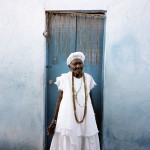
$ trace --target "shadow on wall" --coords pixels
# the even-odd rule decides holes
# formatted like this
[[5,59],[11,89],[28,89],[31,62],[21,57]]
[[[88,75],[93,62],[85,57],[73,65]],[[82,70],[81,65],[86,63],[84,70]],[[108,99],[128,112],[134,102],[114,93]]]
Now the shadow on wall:
[[8,141],[0,141],[0,150],[37,150],[40,149],[36,146],[28,143],[12,143]]

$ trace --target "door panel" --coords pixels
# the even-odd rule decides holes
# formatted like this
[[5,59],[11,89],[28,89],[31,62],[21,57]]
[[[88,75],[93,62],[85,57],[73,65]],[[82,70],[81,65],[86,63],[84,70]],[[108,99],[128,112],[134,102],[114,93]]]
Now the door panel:
[[[96,81],[97,85],[92,91],[92,95],[94,103],[95,113],[96,111],[96,116],[98,116],[98,119],[101,124],[102,120],[102,107],[103,109],[102,102],[102,79],[103,79],[102,75],[103,47],[104,26],[104,17],[102,17],[98,15],[87,15],[85,16],[78,16],[77,21],[77,50],[82,51],[85,55],[86,58],[84,66],[84,71],[88,73],[93,76],[94,80]],[[99,129],[101,130],[101,125],[99,125]]]
[[[49,35],[47,38],[47,89],[46,96],[47,94],[46,103],[46,128],[53,118],[56,103],[58,94],[57,86],[54,83],[57,77],[64,73],[70,71],[66,64],[66,60],[69,54],[76,51],[81,51],[85,54],[86,58],[84,65],[84,71],[92,75],[97,84],[97,87],[93,89],[92,94],[93,92],[93,98],[95,105],[95,111],[100,121],[102,122],[102,84],[102,78],[103,80],[102,74],[103,46],[104,24],[104,18],[99,15],[78,14],[75,13],[71,14],[48,14],[48,21],[47,28]],[[48,150],[52,138],[46,136],[46,149]],[[99,127],[101,131],[101,126],[99,126]]]
[[[74,52],[75,48],[76,22],[76,17],[74,16],[70,16],[64,15],[58,14],[60,15],[50,15],[49,18],[49,36],[47,40],[48,58],[47,56],[48,61],[47,72],[47,100],[46,105],[47,109],[46,116],[46,127],[49,125],[53,118],[55,109],[56,103],[58,96],[58,90],[56,85],[54,85],[55,80],[56,82],[56,77],[60,76],[62,72],[63,73],[66,72],[69,70],[67,65],[66,64],[66,59],[69,53]],[[46,140],[46,149],[48,150],[50,145],[51,137],[47,137]]]

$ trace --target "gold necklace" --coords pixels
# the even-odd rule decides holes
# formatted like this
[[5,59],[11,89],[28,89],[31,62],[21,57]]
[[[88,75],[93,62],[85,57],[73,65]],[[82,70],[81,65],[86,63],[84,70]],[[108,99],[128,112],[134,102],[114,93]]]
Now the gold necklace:
[[84,111],[84,113],[82,119],[79,121],[77,117],[76,110],[75,97],[74,81],[73,73],[72,76],[72,96],[73,102],[74,114],[75,118],[78,123],[82,123],[83,122],[86,115],[87,109],[87,92],[86,85],[85,76],[83,72],[84,89],[85,97]]

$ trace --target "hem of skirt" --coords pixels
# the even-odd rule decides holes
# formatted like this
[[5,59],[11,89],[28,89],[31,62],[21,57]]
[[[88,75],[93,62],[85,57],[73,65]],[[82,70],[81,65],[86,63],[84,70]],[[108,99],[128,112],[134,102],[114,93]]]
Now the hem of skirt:
[[55,133],[58,133],[62,135],[71,136],[82,137],[80,136],[85,137],[89,137],[99,133],[99,131],[98,130],[94,132],[87,134],[75,134],[74,131],[73,131],[70,129],[62,129],[61,131],[59,130],[56,131],[55,129]]

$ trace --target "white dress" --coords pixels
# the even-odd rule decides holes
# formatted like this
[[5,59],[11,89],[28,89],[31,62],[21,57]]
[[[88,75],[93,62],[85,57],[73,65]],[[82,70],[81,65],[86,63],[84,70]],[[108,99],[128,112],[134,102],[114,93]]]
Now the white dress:
[[[63,91],[63,97],[61,101],[61,102],[57,119],[57,123],[54,135],[51,143],[50,150],[100,150],[100,146],[98,134],[98,131],[95,119],[95,114],[92,105],[89,93],[90,93],[90,91],[96,84],[91,75],[84,73],[85,75],[87,90],[88,95],[87,98],[87,111],[86,116],[83,122],[81,123],[77,123],[75,119],[74,114],[72,96],[72,72],[68,72],[68,73],[63,74],[59,77],[57,77],[55,84],[57,85],[59,90]],[[74,86],[76,91],[78,91],[80,87],[81,87],[80,91],[79,91],[76,103],[76,108],[78,120],[81,120],[83,116],[84,112],[84,104],[85,100],[84,89],[84,85],[83,78],[74,78]]]

